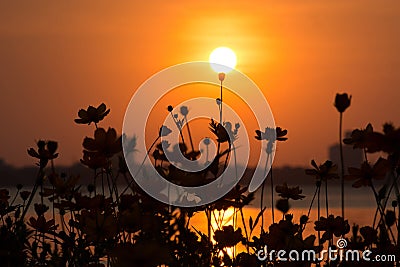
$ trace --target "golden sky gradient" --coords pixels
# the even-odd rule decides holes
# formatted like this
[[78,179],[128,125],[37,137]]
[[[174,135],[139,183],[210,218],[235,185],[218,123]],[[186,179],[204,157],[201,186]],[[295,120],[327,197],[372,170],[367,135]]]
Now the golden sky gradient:
[[333,105],[336,92],[348,92],[353,96],[352,105],[345,113],[344,128],[365,127],[369,121],[378,129],[387,120],[400,126],[399,108],[400,89],[400,2],[371,0],[345,1],[266,1],[153,1],[0,1],[0,118],[2,129],[0,133],[0,157],[17,166],[34,163],[25,151],[41,138],[59,141],[60,163],[67,164],[77,161],[81,156],[81,144],[84,136],[93,134],[93,128],[73,123],[79,108],[106,103],[111,109],[111,114],[101,123],[103,127],[114,126],[120,133],[125,109],[136,88],[150,76],[166,67],[188,61],[207,60],[210,52],[217,46],[228,46],[237,53],[238,61],[237,69],[248,75],[263,91],[273,111],[276,124],[289,130],[289,141],[279,145],[276,160],[277,164],[307,165],[313,157],[319,162],[327,160],[327,147],[338,140],[338,115]]

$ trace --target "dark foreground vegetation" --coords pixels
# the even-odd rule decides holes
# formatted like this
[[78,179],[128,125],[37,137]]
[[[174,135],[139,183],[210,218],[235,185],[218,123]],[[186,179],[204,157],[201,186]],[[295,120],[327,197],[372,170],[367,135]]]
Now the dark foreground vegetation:
[[[37,160],[37,172],[32,190],[26,191],[21,184],[17,184],[17,193],[11,196],[8,189],[0,189],[0,266],[234,266],[238,267],[275,266],[399,266],[394,262],[353,262],[345,259],[327,260],[294,260],[282,261],[274,257],[261,260],[256,256],[266,245],[269,251],[280,250],[313,251],[318,255],[322,250],[328,248],[337,249],[337,240],[341,238],[347,242],[346,248],[359,251],[370,250],[372,259],[375,255],[394,255],[399,261],[399,210],[398,205],[400,194],[398,183],[400,172],[400,129],[385,123],[382,132],[376,131],[369,123],[365,128],[353,130],[350,138],[342,139],[342,123],[344,111],[350,106],[351,98],[346,94],[337,94],[334,104],[340,115],[340,147],[347,144],[363,151],[365,159],[358,167],[349,167],[346,176],[343,167],[339,173],[337,166],[345,166],[342,154],[341,162],[335,163],[328,160],[319,164],[312,160],[310,168],[304,172],[315,180],[315,194],[306,197],[310,205],[301,218],[294,218],[291,213],[290,202],[305,199],[300,186],[290,187],[286,183],[274,185],[272,169],[266,175],[271,188],[261,187],[260,211],[257,217],[247,217],[243,209],[254,200],[254,193],[248,193],[246,186],[238,185],[229,193],[214,203],[194,208],[180,208],[161,203],[148,196],[134,183],[122,155],[122,139],[114,128],[103,128],[98,125],[110,111],[104,104],[80,110],[75,123],[94,126],[94,135],[83,139],[83,154],[81,163],[91,170],[90,184],[83,186],[79,176],[57,172],[55,167],[58,145],[54,140],[39,140],[34,148],[28,148],[28,155]],[[160,139],[171,131],[162,126],[154,146],[147,152],[157,170],[164,178],[177,184],[199,185],[217,178],[226,166],[226,160],[234,154],[234,144],[240,125],[231,124],[226,129],[218,122],[211,120],[209,127],[218,145],[218,154],[207,169],[198,175],[190,175],[176,168],[166,159]],[[351,225],[346,218],[344,180],[353,180],[353,191],[360,187],[368,187],[376,200],[376,213],[364,215],[371,219],[371,225]],[[173,107],[168,107],[182,137],[179,147],[187,159],[195,159],[201,154],[190,145],[191,138],[190,134],[183,135],[185,120],[188,115],[188,108],[180,107],[180,114],[173,114]],[[271,153],[275,143],[287,141],[287,130],[278,127],[255,130],[255,138],[267,146],[266,153]],[[341,186],[341,214],[329,213],[328,189],[332,179],[339,179]],[[191,224],[191,218],[197,213],[205,213],[207,220],[207,231],[201,232],[196,225]],[[222,224],[223,213],[232,208],[234,213],[230,224]],[[368,155],[380,152],[382,156],[375,162],[369,162]],[[314,209],[317,213],[317,221],[311,222],[309,218]],[[384,187],[375,188],[377,180],[383,181]],[[272,225],[266,225],[265,216],[272,218]],[[131,139],[130,150],[135,150],[135,139]],[[306,228],[311,230],[312,234],[304,235]],[[127,185],[123,191],[117,184]],[[267,200],[272,208],[266,210]]]

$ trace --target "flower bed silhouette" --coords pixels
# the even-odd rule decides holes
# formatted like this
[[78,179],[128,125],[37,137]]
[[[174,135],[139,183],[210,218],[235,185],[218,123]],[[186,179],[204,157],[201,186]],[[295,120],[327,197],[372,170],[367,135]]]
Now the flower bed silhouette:
[[[313,251],[317,254],[327,247],[335,248],[337,238],[344,238],[347,242],[347,248],[362,251],[367,249],[372,251],[372,255],[394,255],[400,260],[399,241],[399,196],[398,179],[400,175],[400,129],[385,123],[382,133],[374,130],[370,123],[365,129],[355,129],[349,138],[342,140],[342,121],[345,110],[350,106],[351,98],[346,94],[337,94],[334,104],[340,115],[340,146],[342,154],[342,143],[364,151],[365,160],[358,168],[350,167],[347,174],[337,172],[337,165],[328,160],[321,164],[311,161],[312,168],[305,170],[306,174],[315,177],[315,190],[313,196],[304,196],[299,186],[291,187],[284,183],[275,186],[272,169],[266,175],[271,187],[268,195],[265,188],[266,182],[261,186],[260,210],[256,217],[246,217],[244,208],[254,201],[254,193],[248,193],[246,186],[240,184],[219,200],[199,207],[181,208],[161,203],[146,194],[133,180],[122,155],[122,139],[113,128],[102,128],[98,126],[110,111],[104,104],[79,110],[76,123],[94,125],[94,136],[84,138],[82,164],[93,170],[92,183],[83,191],[78,176],[57,173],[54,165],[57,158],[58,142],[41,140],[36,143],[37,147],[28,149],[28,154],[37,160],[38,171],[32,191],[25,191],[22,185],[18,185],[16,194],[12,197],[7,189],[0,189],[0,266],[237,266],[363,266],[396,266],[396,262],[350,262],[345,260],[281,261],[275,258],[261,261],[257,253],[266,246],[271,250]],[[236,137],[241,125],[228,122],[221,123],[210,119],[209,129],[218,143],[217,154],[206,169],[194,174],[180,170],[169,162],[164,150],[169,144],[162,145],[161,137],[173,131],[165,126],[161,126],[158,136],[147,152],[159,174],[172,183],[187,186],[199,186],[214,180],[223,172],[230,157],[234,156]],[[370,188],[376,202],[376,212],[371,217],[372,225],[351,227],[345,216],[344,195],[344,183],[346,179],[353,180],[354,191],[363,186]],[[167,109],[171,114],[181,137],[180,150],[187,159],[195,161],[202,153],[194,149],[189,127],[187,139],[182,133],[189,112],[187,107],[180,107],[181,119],[170,105]],[[278,127],[255,131],[255,138],[261,142],[266,142],[266,154],[271,155],[275,142],[287,141],[287,130]],[[328,198],[329,181],[333,179],[341,179],[341,215],[330,214]],[[311,202],[306,214],[296,219],[291,213],[290,202],[305,199]],[[207,220],[207,231],[202,232],[190,220],[197,213],[205,213]],[[221,214],[228,209],[234,210],[231,223],[227,225],[222,224]],[[383,154],[374,164],[368,161],[369,154],[378,152]],[[318,220],[313,223],[308,219],[315,205]],[[373,180],[387,180],[382,188],[376,188]],[[272,225],[266,225],[264,216],[272,217]],[[136,141],[132,139],[128,148],[134,151]],[[271,210],[266,209],[266,197],[270,198]],[[125,188],[121,191],[117,184],[125,181]],[[325,193],[325,203],[321,203],[320,193]],[[306,227],[314,231],[309,235],[305,235]],[[40,196],[38,203],[34,203],[35,196]],[[342,155],[340,164],[344,166]]]

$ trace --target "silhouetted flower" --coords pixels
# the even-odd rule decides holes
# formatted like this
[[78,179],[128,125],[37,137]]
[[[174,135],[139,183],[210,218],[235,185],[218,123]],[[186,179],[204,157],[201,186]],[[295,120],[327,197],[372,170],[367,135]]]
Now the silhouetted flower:
[[216,122],[212,119],[211,120],[209,130],[210,128],[211,132],[215,134],[217,138],[217,142],[222,143],[226,142],[230,142],[229,135],[225,128],[220,123]]
[[183,116],[187,116],[189,112],[189,111],[187,106],[182,106],[181,105],[180,112]]
[[44,204],[39,204],[35,203],[34,205],[34,209],[37,215],[40,216],[44,214],[48,209],[49,211],[49,207]]
[[290,207],[290,206],[289,202],[287,198],[281,198],[283,199],[278,199],[276,202],[276,203],[275,207],[280,211],[285,214],[289,211]]
[[360,233],[364,239],[364,242],[367,246],[377,242],[378,238],[378,234],[377,230],[369,226],[365,226],[365,227],[360,228]]
[[225,79],[225,73],[222,72],[218,74],[218,77],[221,82]]
[[54,200],[54,198],[67,198],[73,195],[75,185],[76,185],[79,179],[79,176],[72,176],[65,180],[60,177],[56,174],[54,174],[49,176],[49,180],[53,187],[54,188],[44,188],[43,194],[42,195],[46,197],[49,196],[54,196],[49,200]]
[[48,233],[52,231],[57,229],[58,225],[55,225],[55,220],[53,219],[46,221],[45,217],[42,215],[36,219],[33,217],[30,218],[28,224],[29,225],[36,230],[43,233]]
[[167,108],[168,111],[171,112],[173,111],[173,106],[171,105],[170,104]]
[[382,158],[379,158],[376,163],[372,167],[367,161],[362,164],[360,170],[359,168],[349,167],[348,170],[349,174],[344,177],[347,179],[352,180],[356,180],[352,186],[356,188],[363,186],[372,186],[372,179],[381,180],[385,178],[389,165],[388,161]]
[[122,138],[124,146],[124,151],[126,155],[132,152],[136,152],[137,150],[135,149],[137,144],[137,137],[135,136],[129,137],[124,133],[123,132]]
[[382,151],[392,155],[394,154],[398,158],[399,158],[400,150],[400,128],[396,129],[393,125],[389,123],[385,123],[383,127],[384,136],[383,137]]
[[323,164],[318,166],[314,160],[313,161],[312,159],[311,164],[314,168],[315,169],[306,169],[305,174],[315,176],[317,180],[322,181],[320,180],[325,181],[331,179],[338,179],[339,177],[337,173],[337,167],[336,165],[331,162],[333,161],[328,160],[324,163]]
[[153,152],[152,155],[155,160],[160,160],[164,161],[168,160],[165,154],[164,149],[168,149],[170,147],[170,143],[168,141],[164,140],[157,144],[156,148]]
[[288,131],[286,129],[284,130],[280,127],[276,127],[275,129],[268,127],[266,127],[264,132],[263,132],[259,130],[255,130],[256,134],[255,138],[258,140],[265,140],[273,142],[278,141],[285,141],[289,138],[284,137],[286,136]]
[[117,222],[115,218],[112,214],[108,214],[92,211],[83,210],[80,214],[76,216],[79,222],[79,226],[84,234],[89,241],[103,241],[112,239],[117,233]]
[[32,193],[29,191],[22,191],[21,193],[20,191],[20,196],[23,201],[26,201],[30,195]]
[[386,212],[385,217],[385,221],[387,226],[390,227],[394,225],[396,221],[396,215],[394,211],[390,210]]
[[288,187],[286,182],[285,184],[276,186],[275,191],[283,198],[297,200],[305,198],[305,196],[300,194],[303,192],[302,191],[299,187],[300,186],[294,187]]
[[110,198],[106,198],[102,195],[97,195],[93,197],[86,196],[82,196],[80,193],[76,193],[75,192],[74,197],[76,201],[76,205],[78,209],[97,210],[106,210],[110,209],[111,205],[111,200]]
[[367,152],[372,153],[376,152],[380,150],[381,150],[381,146],[383,135],[379,133],[374,132],[374,130],[370,122],[367,126],[366,128],[361,130],[357,129],[353,130],[350,137],[348,138],[343,139],[343,143],[347,145],[353,145],[353,149],[354,148],[366,149]]
[[236,229],[235,231],[232,225],[227,225],[229,226],[223,226],[222,230],[216,230],[215,233],[214,238],[220,248],[227,247],[232,247],[234,246],[243,240],[243,236],[240,228]]
[[207,147],[210,143],[210,138],[206,137],[207,138],[204,138],[203,142]]
[[229,136],[229,138],[233,143],[236,139],[237,140],[238,131],[240,127],[240,124],[238,123],[235,124],[235,128],[233,130],[232,124],[229,122],[224,122],[224,127],[227,132]]
[[103,155],[98,153],[92,152],[91,152],[84,150],[83,153],[83,158],[79,161],[83,164],[87,166],[92,169],[105,168],[106,168],[109,166],[109,162],[107,158]]
[[304,225],[305,224],[308,222],[309,218],[307,215],[302,215],[300,218],[300,224]]
[[168,128],[169,127],[162,125],[164,126],[160,127],[159,134],[160,137],[168,136],[172,131],[172,130]]
[[317,231],[324,231],[324,232],[321,238],[321,242],[325,242],[327,240],[332,239],[334,234],[337,237],[347,234],[350,230],[350,227],[347,220],[345,220],[341,217],[340,216],[334,217],[334,215],[329,215],[328,218],[322,217],[321,216],[320,220],[315,222],[315,227],[313,228]]
[[350,106],[351,102],[351,96],[347,96],[349,95],[346,93],[342,94],[336,94],[335,101],[334,105],[339,112],[342,113]]
[[298,233],[300,229],[300,225],[292,223],[293,215],[285,215],[285,218],[277,223],[274,223],[270,225],[267,233],[261,234],[260,238],[263,246],[266,245],[268,246],[268,250],[273,249],[277,250],[284,249],[292,249],[301,250],[307,248],[313,248],[315,237],[310,236],[303,240],[297,233]]
[[96,124],[102,120],[104,119],[104,117],[108,115],[110,111],[110,109],[106,110],[106,105],[103,103],[96,108],[92,106],[88,106],[87,110],[81,109],[79,110],[78,114],[79,118],[74,120],[76,123],[81,124],[86,124],[90,125],[92,122]]
[[90,193],[94,192],[95,188],[96,187],[92,184],[88,184],[87,187],[88,192]]
[[95,130],[94,136],[94,140],[93,138],[86,137],[83,142],[83,146],[86,150],[90,151],[94,151],[98,153],[102,154],[107,157],[110,157],[117,153],[121,151],[122,147],[121,146],[121,137],[117,137],[116,130],[112,128],[108,128],[107,133],[104,128],[99,128]]
[[38,148],[37,152],[35,149],[31,148],[27,150],[28,154],[32,157],[40,159],[39,160],[39,165],[42,169],[43,168],[47,165],[48,161],[54,159],[58,157],[58,153],[56,153],[57,147],[57,142],[53,141],[47,141],[39,140],[37,143]]

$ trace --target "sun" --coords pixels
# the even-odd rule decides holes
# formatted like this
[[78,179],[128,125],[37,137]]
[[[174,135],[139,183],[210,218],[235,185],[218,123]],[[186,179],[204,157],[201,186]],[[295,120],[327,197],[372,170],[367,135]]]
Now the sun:
[[215,72],[220,73],[227,73],[231,71],[231,70],[235,68],[237,61],[236,55],[234,51],[231,49],[227,47],[218,47],[212,51],[210,55],[209,60],[211,67]]

